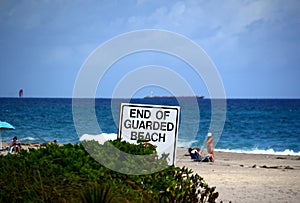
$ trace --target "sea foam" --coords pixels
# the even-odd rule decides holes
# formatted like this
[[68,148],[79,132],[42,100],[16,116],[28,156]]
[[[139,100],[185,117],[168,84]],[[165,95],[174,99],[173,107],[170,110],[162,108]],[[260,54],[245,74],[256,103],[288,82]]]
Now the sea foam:
[[103,134],[94,135],[88,134],[84,134],[80,137],[80,141],[89,140],[93,140],[98,141],[99,144],[104,144],[104,142],[109,140],[113,140],[117,139],[117,134],[113,133],[101,133]]
[[19,140],[24,141],[33,141],[37,139],[33,137],[24,137],[26,138],[22,138]]
[[[234,149],[215,149],[215,151],[226,152],[238,153],[257,154],[276,155],[285,155],[300,156],[300,152],[295,152],[292,150],[287,149],[283,151],[276,151],[273,149],[268,149],[266,150],[255,148],[250,150]],[[117,139],[117,134],[115,133],[101,133],[103,134],[94,135],[88,134],[84,134],[80,137],[80,141],[89,140],[93,140],[97,141],[101,144],[102,144],[106,141],[110,140],[114,140]],[[181,147],[186,148],[196,142],[195,140],[189,141],[178,139],[177,146],[177,147]]]
[[215,151],[226,152],[240,153],[253,154],[258,154],[275,155],[285,155],[300,156],[300,152],[295,152],[292,150],[287,149],[283,151],[276,151],[273,149],[262,150],[262,149],[245,150],[237,149],[215,149]]

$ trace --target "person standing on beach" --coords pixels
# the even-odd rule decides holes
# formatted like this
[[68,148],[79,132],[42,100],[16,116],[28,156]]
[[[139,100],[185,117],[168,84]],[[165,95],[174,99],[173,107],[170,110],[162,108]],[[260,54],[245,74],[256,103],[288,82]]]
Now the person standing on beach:
[[206,140],[207,147],[207,151],[211,158],[211,161],[214,162],[214,150],[213,148],[214,142],[212,133],[209,132],[207,135],[207,142]]

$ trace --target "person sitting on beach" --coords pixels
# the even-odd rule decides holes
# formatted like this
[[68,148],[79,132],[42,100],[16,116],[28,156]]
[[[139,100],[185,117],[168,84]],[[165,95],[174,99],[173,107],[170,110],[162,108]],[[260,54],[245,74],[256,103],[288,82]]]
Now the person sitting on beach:
[[19,142],[16,136],[10,141],[10,148],[8,153],[12,153],[13,152],[17,153],[20,152],[21,148],[21,142]]
[[191,157],[191,159],[196,160],[200,159],[201,158],[200,155],[200,148],[189,148],[188,150]]
[[211,162],[213,159],[213,155],[211,154],[207,154],[206,156],[200,148],[189,148],[188,150],[190,154],[192,160],[193,159],[194,161],[205,162]]
[[213,138],[212,133],[209,132],[207,135],[207,142],[206,140],[207,147],[207,151],[211,158],[212,162],[214,162],[214,150],[213,148],[214,142]]
[[46,143],[42,143],[41,146],[44,146],[53,144],[57,144],[57,141],[55,140],[51,141],[50,141]]
[[30,144],[30,146],[37,147],[39,147],[53,144],[57,144],[57,141],[55,140],[51,141],[45,143],[39,144],[38,143],[34,144]]
[[212,154],[208,154],[203,158],[205,159],[201,162],[214,162],[214,155]]

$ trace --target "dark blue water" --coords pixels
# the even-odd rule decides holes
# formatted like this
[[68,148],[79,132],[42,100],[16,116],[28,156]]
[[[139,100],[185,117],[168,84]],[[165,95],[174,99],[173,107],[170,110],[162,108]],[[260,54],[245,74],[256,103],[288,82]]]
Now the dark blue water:
[[[300,154],[300,99],[228,99],[227,101],[225,125],[220,137],[215,142],[217,150],[228,151],[256,153]],[[56,139],[60,143],[78,143],[81,135],[77,135],[74,125],[72,110],[72,99],[40,98],[0,98],[0,120],[9,122],[17,128],[12,131],[2,131],[2,141],[9,141],[13,136],[17,136],[22,142],[43,142]],[[116,134],[118,130],[118,123],[119,106],[121,102],[167,105],[181,105],[181,116],[179,128],[178,146],[184,147],[197,146],[202,146],[208,131],[215,130],[210,126],[211,120],[211,100],[207,99],[197,99],[195,104],[195,99],[183,98],[179,101],[175,99],[165,98],[147,98],[143,99],[121,100],[100,99],[95,99],[95,110],[99,125],[103,134]],[[81,110],[85,111],[85,107]]]

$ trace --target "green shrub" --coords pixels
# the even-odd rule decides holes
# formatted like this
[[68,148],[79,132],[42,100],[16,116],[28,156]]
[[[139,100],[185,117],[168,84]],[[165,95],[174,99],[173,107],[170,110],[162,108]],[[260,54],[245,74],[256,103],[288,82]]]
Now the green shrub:
[[[166,160],[162,159],[157,159],[155,147],[150,145],[145,146],[141,143],[137,145],[130,144],[120,140],[107,142],[101,147],[96,141],[91,141],[78,145],[74,145],[68,144],[63,146],[51,145],[41,148],[37,150],[33,149],[29,151],[22,150],[19,154],[14,155],[0,156],[0,169],[1,173],[0,186],[0,202],[215,202],[218,195],[214,188],[210,188],[199,175],[193,174],[193,171],[187,168],[171,167],[166,167]],[[120,167],[122,171],[129,172],[132,170],[132,165],[139,161],[139,165],[135,166],[142,170],[148,167],[159,169],[163,167],[165,169],[154,173],[142,175],[133,175],[115,172],[99,164],[96,160],[105,159],[109,161],[111,157],[118,162],[111,163],[112,167]],[[113,146],[127,153],[139,155],[146,155],[137,160],[133,160],[122,157],[120,153],[112,153],[108,150]],[[93,157],[89,154],[93,150]]]
[[82,193],[81,197],[81,201],[84,203],[96,203],[100,202],[111,203],[118,202],[118,195],[115,194],[117,193],[113,191],[110,186],[102,185],[100,185],[96,183],[94,183],[86,188]]
[[141,174],[141,175],[154,173],[155,172],[160,171],[168,167],[167,159],[157,159],[156,147],[151,145],[144,145],[144,143],[140,143],[136,145],[123,141],[119,140],[115,140],[104,143],[104,145],[100,145],[95,141],[90,141],[82,142],[84,147],[93,158],[101,164],[105,166],[114,171],[130,175]]

